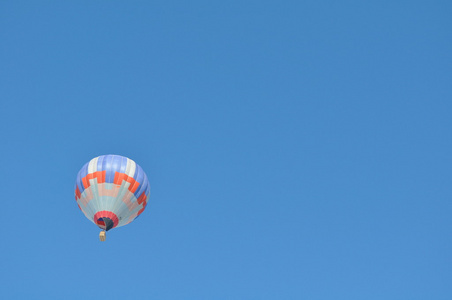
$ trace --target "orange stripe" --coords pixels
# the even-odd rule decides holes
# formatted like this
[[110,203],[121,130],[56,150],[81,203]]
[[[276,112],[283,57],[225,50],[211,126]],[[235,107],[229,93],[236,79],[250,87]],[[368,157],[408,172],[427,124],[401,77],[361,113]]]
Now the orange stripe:
[[97,172],[90,173],[86,175],[86,176],[82,178],[82,182],[85,189],[89,187],[90,185],[90,184],[89,180],[94,179],[96,178],[98,183],[104,183],[105,181],[105,179],[106,171],[95,171]]
[[77,186],[75,191],[76,199],[80,199],[81,195],[81,193],[78,186]]
[[138,188],[138,186],[141,184],[137,182],[133,177],[130,177],[126,180],[130,183],[129,190],[133,193],[135,193]]

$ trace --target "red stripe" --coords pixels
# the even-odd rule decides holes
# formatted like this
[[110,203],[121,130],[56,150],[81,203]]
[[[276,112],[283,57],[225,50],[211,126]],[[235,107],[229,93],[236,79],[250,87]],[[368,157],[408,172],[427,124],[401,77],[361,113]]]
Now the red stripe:
[[147,198],[144,192],[143,192],[139,197],[137,200],[138,204],[140,204],[140,205],[144,202],[145,202]]

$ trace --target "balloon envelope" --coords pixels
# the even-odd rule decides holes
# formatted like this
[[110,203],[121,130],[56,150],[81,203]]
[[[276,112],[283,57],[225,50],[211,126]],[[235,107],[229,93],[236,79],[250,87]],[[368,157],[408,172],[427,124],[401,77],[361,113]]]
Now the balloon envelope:
[[150,186],[146,175],[140,166],[130,159],[119,155],[104,155],[95,158],[86,163],[78,173],[75,186],[75,198],[79,207],[88,219],[104,230],[108,230],[128,224],[141,214],[146,207],[150,191]]

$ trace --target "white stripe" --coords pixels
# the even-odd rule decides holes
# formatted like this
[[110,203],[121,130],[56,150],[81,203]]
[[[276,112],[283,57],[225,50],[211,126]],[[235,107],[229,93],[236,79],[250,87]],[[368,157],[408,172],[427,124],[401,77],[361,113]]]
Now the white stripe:
[[136,163],[132,160],[128,158],[127,159],[127,165],[125,173],[130,177],[133,177],[135,173],[136,167]]
[[98,158],[100,157],[97,157],[93,159],[89,162],[88,169],[88,174],[93,173],[97,171],[97,166]]

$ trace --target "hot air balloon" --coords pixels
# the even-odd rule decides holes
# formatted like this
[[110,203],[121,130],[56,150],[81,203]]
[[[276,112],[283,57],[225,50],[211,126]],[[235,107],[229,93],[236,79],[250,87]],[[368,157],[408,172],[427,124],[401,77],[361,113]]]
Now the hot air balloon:
[[105,241],[106,237],[106,231],[111,229],[129,224],[143,212],[147,204],[150,191],[150,185],[146,175],[141,167],[129,158],[117,155],[105,155],[94,158],[84,165],[78,173],[75,186],[75,196],[78,206],[87,218],[95,224],[102,230],[99,235],[100,241]]

